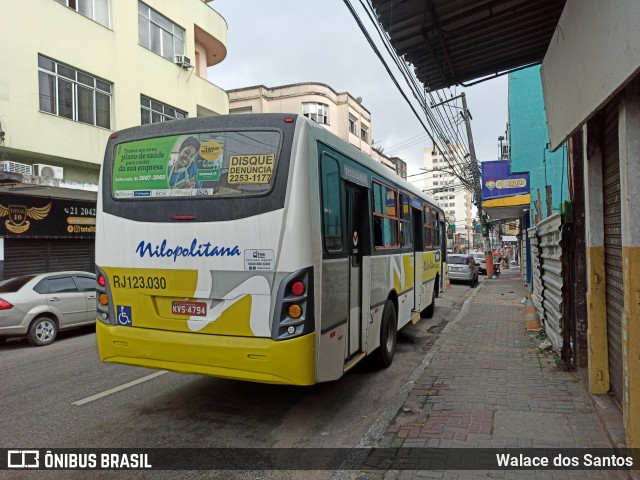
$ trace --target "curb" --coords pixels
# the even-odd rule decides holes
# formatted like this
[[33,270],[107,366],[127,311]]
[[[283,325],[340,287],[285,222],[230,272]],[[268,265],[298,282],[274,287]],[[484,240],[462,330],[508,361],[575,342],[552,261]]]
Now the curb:
[[409,393],[417,381],[429,365],[433,358],[457,323],[467,314],[471,302],[483,287],[485,282],[483,282],[475,288],[474,288],[464,301],[461,308],[453,320],[447,320],[447,324],[439,335],[437,339],[418,366],[414,369],[396,395],[389,401],[376,420],[367,431],[355,447],[356,448],[369,448],[374,447],[377,442],[384,434],[390,423],[395,417],[404,403]]
[[[365,433],[357,444],[353,447],[354,451],[360,449],[373,448],[382,437],[393,420],[399,412],[416,382],[424,372],[431,362],[433,358],[457,323],[467,314],[470,304],[477,294],[484,287],[484,281],[474,288],[470,289],[472,293],[468,294],[464,300],[461,308],[453,320],[446,319],[447,324],[439,335],[437,339],[418,366],[414,369],[397,393],[386,405],[378,417]],[[341,469],[335,471],[330,478],[333,480],[341,480],[353,473],[352,469],[349,470]],[[343,465],[350,463],[353,459],[346,459]]]

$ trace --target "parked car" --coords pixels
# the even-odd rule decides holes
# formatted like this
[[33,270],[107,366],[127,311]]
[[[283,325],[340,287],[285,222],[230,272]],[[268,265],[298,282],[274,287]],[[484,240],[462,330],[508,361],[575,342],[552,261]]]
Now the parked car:
[[469,254],[448,254],[447,259],[449,277],[452,281],[456,280],[468,282],[471,285],[475,285],[478,281],[479,276],[478,269],[474,260]]
[[34,346],[43,346],[52,343],[56,338],[58,331],[93,324],[96,320],[96,280],[94,274],[80,271],[67,271],[41,274],[23,275],[0,282],[0,341],[12,336],[27,336],[28,341]]
[[480,274],[485,274],[485,276],[487,272],[486,265],[486,258],[484,253],[472,253],[471,255],[473,258]]

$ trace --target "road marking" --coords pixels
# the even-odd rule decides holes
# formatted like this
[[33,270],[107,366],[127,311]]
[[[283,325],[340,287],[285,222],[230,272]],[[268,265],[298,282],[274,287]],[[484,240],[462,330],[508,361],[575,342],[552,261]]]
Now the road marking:
[[73,405],[80,406],[107,396],[120,391],[144,382],[165,374],[169,371],[160,371],[141,378],[113,388],[97,394],[91,396],[77,401],[72,403]]

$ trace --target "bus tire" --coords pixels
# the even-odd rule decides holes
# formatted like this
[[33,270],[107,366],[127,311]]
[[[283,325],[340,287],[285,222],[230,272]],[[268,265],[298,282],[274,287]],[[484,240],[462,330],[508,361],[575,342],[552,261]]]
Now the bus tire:
[[396,348],[397,334],[397,315],[395,307],[391,300],[387,300],[383,310],[380,329],[380,346],[375,352],[375,361],[378,366],[382,368],[386,368],[390,366],[393,360]]
[[422,311],[421,314],[424,318],[432,318],[434,314],[435,308],[435,297],[436,299],[435,291],[436,285],[434,285],[431,304]]

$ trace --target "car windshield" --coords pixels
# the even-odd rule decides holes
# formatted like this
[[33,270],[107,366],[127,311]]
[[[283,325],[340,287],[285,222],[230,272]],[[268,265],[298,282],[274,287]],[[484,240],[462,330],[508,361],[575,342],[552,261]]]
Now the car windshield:
[[477,259],[482,260],[485,258],[484,254],[480,253],[476,253],[472,254],[473,258]]
[[449,255],[451,256],[447,256],[447,263],[450,264],[466,264],[467,262],[467,257],[463,256],[453,256]]
[[17,277],[11,278],[0,282],[0,293],[10,293],[17,292],[21,288],[29,281],[37,275],[24,275]]

